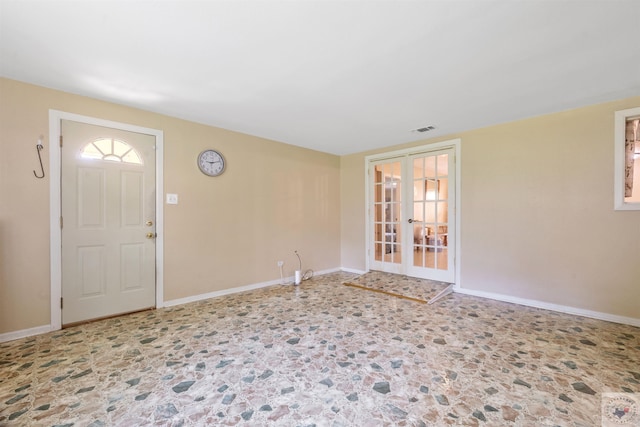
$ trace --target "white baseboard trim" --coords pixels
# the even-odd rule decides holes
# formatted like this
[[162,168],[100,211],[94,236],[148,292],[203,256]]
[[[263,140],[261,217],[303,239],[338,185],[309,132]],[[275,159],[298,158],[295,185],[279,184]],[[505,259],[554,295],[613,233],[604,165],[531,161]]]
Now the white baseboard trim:
[[[454,287],[456,293],[474,296],[531,307],[538,308],[575,315],[623,324],[640,327],[640,319],[621,316],[539,301],[500,294]],[[279,279],[233,288],[193,296],[164,302],[164,308],[217,297],[277,285],[292,286],[294,278],[290,276],[285,278],[285,285]],[[37,327],[0,334],[0,343],[47,333],[52,331],[51,325],[43,325]],[[335,268],[314,272],[315,276],[323,275],[340,271],[364,275],[366,271],[348,268]]]
[[362,275],[366,273],[367,273],[367,271],[343,267],[343,268],[339,269],[344,272],[356,274]]
[[[280,279],[257,283],[255,284],[217,291],[204,294],[187,297],[174,300],[165,301],[163,305],[156,308],[169,307],[199,301],[220,296],[252,290],[270,286],[280,285],[285,286],[293,285],[294,276],[284,278],[285,284],[282,284]],[[44,325],[37,327],[4,333],[0,333],[0,343],[42,334],[53,331],[51,325]],[[314,272],[314,276],[318,276],[341,271],[339,267],[325,270]]]
[[[249,285],[237,287],[196,295],[178,299],[165,301],[163,305],[165,307],[170,307],[195,302],[217,297],[237,293],[243,292],[276,285],[282,285],[280,279],[274,280]],[[289,278],[285,278],[286,283],[288,284],[293,281],[293,277]]]
[[623,324],[640,327],[640,319],[615,315],[567,306],[528,299],[510,296],[502,294],[466,289],[457,287],[453,290],[458,293],[485,298],[531,307],[544,309],[574,315]]
[[[163,305],[165,307],[170,307],[195,302],[217,297],[227,295],[273,286],[279,285],[282,286],[292,286],[294,281],[294,276],[284,277],[284,284],[278,279],[242,286],[192,296],[178,299],[165,301]],[[340,271],[340,268],[331,269],[314,272],[314,276],[318,276]]]
[[43,334],[52,331],[51,325],[45,325],[36,327],[22,330],[5,333],[0,334],[0,343],[6,342],[37,335]]
[[[314,271],[314,276],[319,276],[342,271],[341,268],[334,268],[330,269],[322,270],[315,272]],[[293,277],[291,279],[293,282]]]

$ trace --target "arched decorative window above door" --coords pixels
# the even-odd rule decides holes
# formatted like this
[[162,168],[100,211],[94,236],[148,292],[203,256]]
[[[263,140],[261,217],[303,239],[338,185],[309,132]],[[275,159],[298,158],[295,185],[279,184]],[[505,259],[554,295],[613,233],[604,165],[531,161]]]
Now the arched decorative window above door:
[[143,165],[142,159],[136,150],[124,141],[113,138],[101,138],[86,144],[81,151],[81,155],[83,158],[134,164]]

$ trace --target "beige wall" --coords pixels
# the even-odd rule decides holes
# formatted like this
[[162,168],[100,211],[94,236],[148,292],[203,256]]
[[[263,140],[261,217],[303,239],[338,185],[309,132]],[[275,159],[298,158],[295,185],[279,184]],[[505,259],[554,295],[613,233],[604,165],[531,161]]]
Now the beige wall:
[[[0,78],[0,334],[49,324],[49,177],[38,181],[31,172],[38,167],[35,145],[39,135],[45,135],[44,163],[47,174],[50,149],[48,111],[52,109],[163,130],[165,135],[164,192],[180,194],[180,205],[165,205],[165,301],[276,279],[280,276],[275,261],[284,259],[286,274],[291,275],[297,261],[293,252],[296,248],[303,256],[304,268],[319,270],[337,268],[365,269],[364,157],[372,152],[338,157],[250,136]],[[639,97],[389,148],[397,149],[455,138],[462,139],[461,262],[461,287],[640,319],[640,211],[613,211],[613,111],[639,106]],[[228,170],[220,178],[208,178],[198,172],[194,162],[198,153],[205,148],[218,148],[228,157]]]
[[[294,249],[301,254],[305,269],[321,270],[338,268],[340,264],[340,218],[339,157],[250,136],[0,78],[0,333],[13,332],[50,324],[49,211],[49,154],[53,147],[48,138],[48,113],[52,109],[162,130],[164,134],[164,192],[179,194],[179,205],[165,205],[164,300],[172,300],[280,278],[277,260],[285,260],[285,273],[291,276],[297,265]],[[205,148],[218,148],[227,158],[227,170],[220,178],[207,178],[196,168],[196,157]],[[39,135],[45,135],[43,159],[48,176],[44,179],[36,179],[31,170],[39,168],[35,147]]]
[[[386,151],[461,137],[461,271],[460,284],[462,288],[528,299],[638,319],[640,313],[640,211],[613,211],[613,162],[614,111],[640,106],[640,97],[529,119],[390,148]],[[361,270],[365,268],[365,228],[364,157],[374,152],[341,157],[342,267]]]

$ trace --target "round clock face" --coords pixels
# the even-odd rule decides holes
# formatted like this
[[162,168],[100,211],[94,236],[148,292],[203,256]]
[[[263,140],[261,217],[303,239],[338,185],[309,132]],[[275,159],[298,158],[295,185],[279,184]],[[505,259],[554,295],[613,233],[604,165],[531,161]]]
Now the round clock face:
[[204,150],[198,157],[198,165],[201,172],[209,176],[217,176],[223,173],[225,169],[225,161],[222,155],[218,152],[214,150]]

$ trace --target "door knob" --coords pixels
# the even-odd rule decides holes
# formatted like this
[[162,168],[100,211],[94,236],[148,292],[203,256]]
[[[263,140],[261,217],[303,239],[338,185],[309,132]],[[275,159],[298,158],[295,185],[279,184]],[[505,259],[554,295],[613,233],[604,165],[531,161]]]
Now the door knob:
[[149,220],[145,222],[145,225],[148,226],[153,226],[153,221]]
[[146,234],[146,238],[151,239],[155,238],[156,237],[156,233],[150,232]]
[[408,219],[408,223],[410,223],[410,224],[414,222],[414,220],[412,219]]

